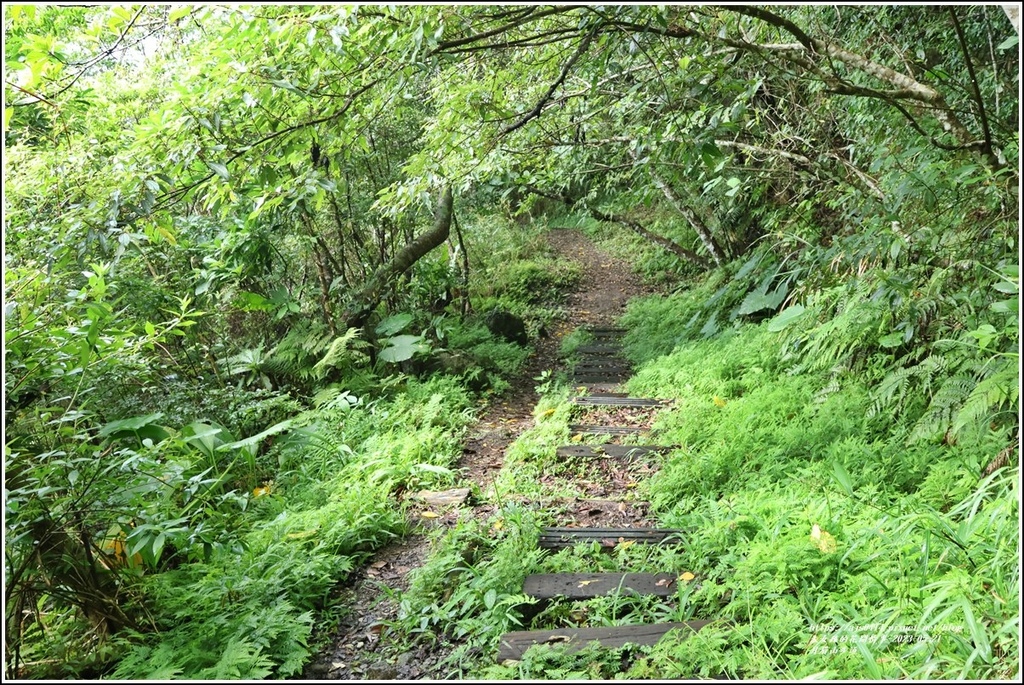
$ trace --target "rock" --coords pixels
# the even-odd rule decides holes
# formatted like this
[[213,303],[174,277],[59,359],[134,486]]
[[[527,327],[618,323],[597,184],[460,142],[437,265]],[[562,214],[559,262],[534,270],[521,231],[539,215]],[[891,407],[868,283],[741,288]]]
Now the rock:
[[493,310],[485,316],[484,321],[489,331],[496,336],[503,337],[506,341],[516,343],[525,347],[529,342],[525,322],[519,317],[503,310]]
[[458,488],[440,492],[424,490],[417,493],[412,497],[423,501],[430,506],[439,507],[462,504],[468,497],[470,493],[470,488]]
[[398,674],[398,669],[393,665],[383,661],[378,661],[368,667],[366,673],[367,679],[380,680],[393,680],[397,678]]
[[327,673],[331,668],[330,664],[324,663],[315,663],[309,666],[309,672],[313,675],[322,675]]

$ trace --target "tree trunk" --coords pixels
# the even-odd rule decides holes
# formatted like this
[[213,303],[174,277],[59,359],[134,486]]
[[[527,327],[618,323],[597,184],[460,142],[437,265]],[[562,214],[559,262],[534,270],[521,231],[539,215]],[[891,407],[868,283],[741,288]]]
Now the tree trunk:
[[452,221],[452,209],[453,201],[451,189],[446,187],[442,192],[435,215],[434,227],[414,241],[409,243],[388,262],[377,269],[366,286],[356,297],[344,316],[344,329],[363,326],[371,313],[384,297],[394,280],[406,272],[414,263],[447,240],[449,235]]
[[597,220],[622,224],[642,237],[703,268],[707,268],[708,264],[701,256],[687,249],[668,239],[655,234],[645,228],[637,222],[617,215],[610,215],[595,209],[588,210]]
[[656,173],[653,168],[649,166],[648,170],[655,184],[663,193],[676,210],[683,216],[694,230],[718,267],[723,263],[722,251],[711,232],[690,208],[684,203],[675,190]]

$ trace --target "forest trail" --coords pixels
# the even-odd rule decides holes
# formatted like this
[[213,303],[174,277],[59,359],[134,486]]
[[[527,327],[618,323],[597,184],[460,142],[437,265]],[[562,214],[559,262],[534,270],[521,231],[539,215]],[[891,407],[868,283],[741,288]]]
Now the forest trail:
[[[584,276],[576,290],[567,294],[565,319],[557,323],[547,336],[534,341],[535,350],[520,377],[512,381],[512,390],[482,410],[476,423],[469,428],[462,457],[456,468],[462,472],[466,487],[473,482],[472,490],[485,494],[501,468],[506,448],[534,423],[533,409],[538,400],[534,379],[546,370],[557,371],[561,362],[558,355],[561,338],[577,328],[611,326],[630,299],[650,292],[626,262],[606,254],[576,229],[553,229],[544,234],[553,250],[562,257],[582,265]],[[399,612],[395,592],[407,590],[409,572],[423,564],[431,550],[426,530],[381,549],[337,591],[342,612],[335,626],[319,626],[318,631],[332,633],[326,647],[307,666],[301,679],[444,679],[446,674],[437,671],[452,647],[443,643],[419,646],[409,653],[396,652],[383,632]],[[457,521],[459,507],[414,501],[409,513],[425,528],[450,527]],[[601,513],[614,519],[606,522],[619,525],[624,515],[634,524],[642,524],[643,512],[610,510]],[[464,506],[472,506],[474,516],[487,516],[495,505],[481,502],[473,506],[472,495]],[[575,513],[568,509],[559,515],[571,520]]]

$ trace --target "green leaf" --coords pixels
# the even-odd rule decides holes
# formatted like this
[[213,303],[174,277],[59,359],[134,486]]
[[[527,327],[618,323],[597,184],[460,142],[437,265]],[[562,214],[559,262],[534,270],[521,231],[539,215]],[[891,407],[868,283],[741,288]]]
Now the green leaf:
[[386,318],[379,323],[375,329],[377,334],[383,336],[391,336],[397,334],[409,324],[413,320],[414,316],[409,313],[399,313]]
[[188,5],[184,5],[175,9],[171,10],[168,16],[168,22],[173,23],[188,15],[192,10],[192,6]]
[[215,449],[222,452],[237,449],[242,449],[258,445],[265,438],[281,432],[290,428],[293,422],[289,419],[276,424],[257,434],[237,441],[224,444]]
[[1018,284],[1006,281],[1000,281],[994,284],[994,289],[1000,292],[1008,294],[1016,294],[1019,290],[1019,286]]
[[407,360],[414,356],[418,352],[424,351],[429,348],[423,343],[422,335],[402,335],[387,339],[390,346],[382,350],[379,356],[383,361],[395,363]]
[[228,168],[224,165],[219,163],[213,162],[207,162],[208,166],[220,177],[225,181],[230,179],[230,174]]
[[797,304],[789,307],[781,312],[768,323],[767,330],[771,332],[778,332],[784,330],[801,317],[805,312],[805,306]]
[[1019,36],[1013,35],[1008,38],[998,45],[995,49],[1002,51],[1008,50],[1014,47],[1018,44],[1019,40]]
[[853,497],[853,489],[852,480],[849,474],[841,463],[835,460],[832,465],[833,469],[833,472],[837,482],[847,495]]
[[881,347],[888,348],[894,348],[900,346],[904,341],[904,333],[896,331],[880,338],[878,342]]
[[1019,311],[1019,298],[1012,298],[1010,299],[995,302],[990,305],[990,309],[994,312],[999,313],[1015,313]]
[[102,438],[128,432],[133,433],[163,418],[164,414],[161,412],[156,412],[148,415],[119,420],[107,423],[98,431],[97,435]]

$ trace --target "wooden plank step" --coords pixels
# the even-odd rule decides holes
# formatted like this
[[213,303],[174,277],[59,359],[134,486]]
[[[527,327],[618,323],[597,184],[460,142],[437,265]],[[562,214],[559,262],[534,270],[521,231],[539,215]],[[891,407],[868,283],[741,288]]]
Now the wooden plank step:
[[572,403],[577,405],[600,406],[609,405],[613,406],[636,407],[659,407],[669,403],[666,401],[648,398],[614,397],[610,397],[598,395],[581,396],[573,398]]
[[675,448],[668,446],[639,446],[603,444],[598,446],[580,445],[561,446],[556,449],[556,456],[564,458],[570,457],[589,458],[630,458],[665,452]]
[[682,531],[675,529],[643,528],[590,528],[568,527],[544,527],[540,534],[538,546],[543,549],[561,549],[577,545],[599,542],[603,548],[612,549],[621,541],[630,541],[640,544],[663,544]]
[[578,424],[570,424],[568,427],[572,434],[597,435],[631,435],[641,433],[644,429],[638,427],[626,426],[609,426]]
[[613,326],[584,326],[583,330],[592,334],[616,334],[621,335],[627,332],[625,328]]
[[602,359],[588,359],[582,360],[574,366],[574,372],[580,373],[591,371],[611,371],[615,372],[620,371],[630,372],[632,369],[628,362],[620,359],[610,358]]
[[573,372],[574,376],[603,376],[626,377],[632,375],[632,371],[624,367],[576,367]]
[[677,574],[671,573],[556,573],[554,574],[535,574],[527,576],[523,585],[523,594],[539,599],[553,599],[557,598],[578,599],[589,599],[612,594],[629,595],[648,595],[662,597],[674,596],[676,590]]
[[602,375],[594,375],[574,376],[572,379],[573,382],[579,384],[595,384],[616,385],[627,379],[630,376],[622,374],[614,376]]
[[599,344],[589,345],[579,347],[575,352],[579,354],[592,355],[616,355],[620,354],[622,350],[621,346],[612,344],[607,344],[603,345]]
[[563,648],[565,653],[573,653],[581,650],[593,641],[599,642],[602,647],[611,649],[624,647],[628,644],[644,646],[655,645],[665,634],[674,629],[695,633],[711,621],[692,621],[684,623],[664,623],[596,628],[568,628],[556,630],[519,631],[507,633],[501,637],[497,659],[500,664],[508,659],[519,660],[530,647],[536,644],[548,644]]

